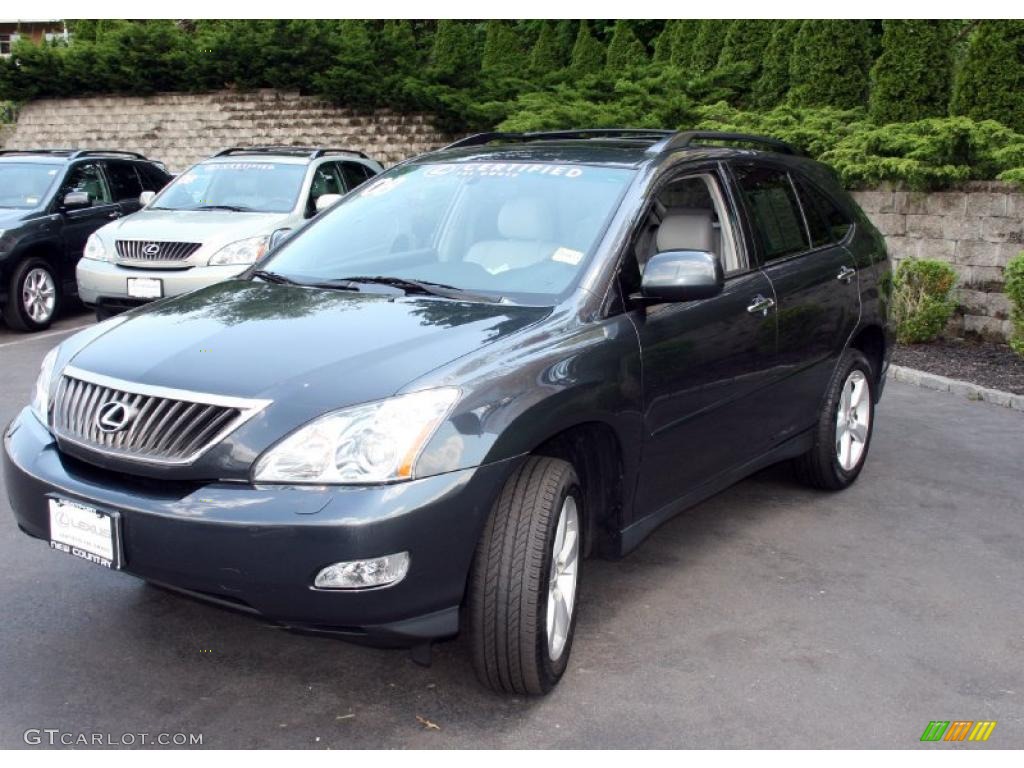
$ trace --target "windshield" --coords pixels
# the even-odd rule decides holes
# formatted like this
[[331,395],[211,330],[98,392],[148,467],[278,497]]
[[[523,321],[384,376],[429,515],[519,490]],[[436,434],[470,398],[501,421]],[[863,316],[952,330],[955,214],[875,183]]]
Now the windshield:
[[38,206],[46,200],[47,193],[59,176],[62,166],[36,163],[0,163],[0,208],[9,208],[30,209]]
[[154,203],[153,208],[179,210],[217,210],[221,209],[275,213],[289,212],[294,208],[306,171],[306,165],[268,162],[214,162],[196,165],[173,181]]
[[364,185],[284,246],[261,267],[301,282],[321,282],[359,276],[382,276],[439,283],[472,292],[533,302],[548,300],[564,292],[574,282],[635,172],[631,170],[593,166],[540,163],[443,163],[400,167]]

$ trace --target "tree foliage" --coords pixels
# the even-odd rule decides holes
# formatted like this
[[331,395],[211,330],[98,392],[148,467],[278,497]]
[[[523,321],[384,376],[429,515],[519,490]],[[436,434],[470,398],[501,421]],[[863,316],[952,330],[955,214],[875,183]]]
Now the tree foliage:
[[572,50],[570,68],[573,74],[577,76],[598,73],[605,65],[605,53],[604,46],[592,35],[588,22],[585,20],[580,22],[576,39]]
[[648,63],[648,58],[645,48],[626,21],[620,21],[616,22],[606,55],[606,67],[611,72],[620,72]]
[[958,73],[952,101],[952,113],[979,119],[995,119],[1019,131],[1024,131],[1024,20],[989,20],[980,22],[971,36],[965,58]]
[[873,121],[880,124],[918,120],[948,114],[952,74],[952,48],[954,25],[947,20],[885,20],[883,24],[881,54],[872,68],[869,107]]
[[804,21],[795,37],[790,69],[790,101],[799,106],[829,106],[841,108],[850,108],[864,105],[867,101],[869,57],[868,51],[872,47],[870,22],[855,20],[828,19]]

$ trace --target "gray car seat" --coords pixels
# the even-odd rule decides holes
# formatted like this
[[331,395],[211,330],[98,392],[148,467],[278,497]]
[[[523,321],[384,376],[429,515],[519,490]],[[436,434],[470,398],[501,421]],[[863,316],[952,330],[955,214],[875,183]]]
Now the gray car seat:
[[552,215],[542,202],[535,198],[521,197],[506,202],[499,211],[497,219],[497,231],[505,239],[480,241],[471,246],[465,261],[478,264],[493,274],[508,270],[529,266],[550,258],[559,245],[553,241],[555,228]]

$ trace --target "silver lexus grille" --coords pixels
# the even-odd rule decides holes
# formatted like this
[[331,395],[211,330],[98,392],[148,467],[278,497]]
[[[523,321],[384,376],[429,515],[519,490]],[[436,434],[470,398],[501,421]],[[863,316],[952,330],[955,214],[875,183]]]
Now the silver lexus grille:
[[119,258],[126,260],[161,262],[181,261],[186,259],[201,247],[200,243],[141,240],[116,240],[115,244],[117,252]]
[[105,453],[148,463],[169,464],[189,464],[266,406],[270,401],[233,398],[137,384],[95,374],[69,366],[64,371],[54,398],[51,414],[51,425],[59,441],[66,441]]

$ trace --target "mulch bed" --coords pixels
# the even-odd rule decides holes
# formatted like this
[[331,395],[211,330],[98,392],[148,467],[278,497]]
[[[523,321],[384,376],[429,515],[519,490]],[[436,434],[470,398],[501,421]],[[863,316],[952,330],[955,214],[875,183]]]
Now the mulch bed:
[[891,360],[895,364],[975,384],[980,386],[1024,395],[1024,360],[1016,355],[1008,345],[955,339],[936,341],[928,344],[896,346]]

